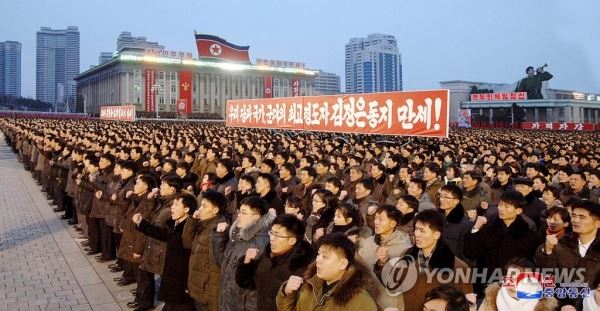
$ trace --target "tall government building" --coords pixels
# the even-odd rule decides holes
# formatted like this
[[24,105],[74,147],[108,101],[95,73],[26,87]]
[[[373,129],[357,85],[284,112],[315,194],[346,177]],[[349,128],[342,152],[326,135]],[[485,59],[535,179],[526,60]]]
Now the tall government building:
[[0,95],[7,95],[21,97],[21,43],[14,41],[7,41],[5,42],[0,42]]
[[345,47],[345,75],[346,93],[364,93],[394,91],[400,91],[403,89],[402,84],[402,62],[401,58],[395,37],[391,35],[379,34],[371,34],[366,38],[351,38]]
[[74,79],[79,73],[80,67],[80,35],[78,27],[69,26],[64,30],[55,30],[48,27],[42,27],[37,33],[36,76],[36,99],[50,103],[55,111],[64,112],[75,112],[76,96],[76,83]]

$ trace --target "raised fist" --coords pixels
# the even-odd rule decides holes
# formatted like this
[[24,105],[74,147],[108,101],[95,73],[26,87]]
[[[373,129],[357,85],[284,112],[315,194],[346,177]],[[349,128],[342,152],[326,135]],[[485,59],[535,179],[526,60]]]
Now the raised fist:
[[229,225],[227,223],[223,222],[217,225],[216,231],[219,232],[225,232],[225,231],[228,227]]
[[487,221],[486,217],[480,216],[479,215],[476,219],[475,223],[473,228],[477,230],[478,230],[484,225],[488,222]]
[[558,239],[555,233],[554,235],[547,235],[546,238],[544,250],[545,250],[546,254],[551,254],[554,248],[558,243]]
[[257,257],[259,250],[255,248],[248,248],[245,254],[244,263],[247,264],[254,260]]
[[141,223],[142,219],[142,215],[139,213],[137,213],[132,216],[132,221],[137,225],[139,225]]
[[284,289],[284,294],[289,295],[299,289],[303,283],[303,278],[299,276],[291,275],[286,284],[286,285]]

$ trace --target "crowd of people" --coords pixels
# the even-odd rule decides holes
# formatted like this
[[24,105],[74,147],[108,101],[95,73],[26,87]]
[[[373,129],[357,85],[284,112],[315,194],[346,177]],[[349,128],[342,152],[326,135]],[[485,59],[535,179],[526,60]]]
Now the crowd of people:
[[[31,172],[60,216],[87,238],[82,244],[87,254],[109,265],[119,286],[135,285],[129,307],[136,310],[151,310],[157,299],[165,303],[163,310],[282,310],[600,310],[600,136],[598,132],[580,133],[541,131],[452,129],[447,139],[296,132],[234,128],[215,123],[162,122],[150,121],[130,123],[92,120],[0,119],[0,129],[25,168]],[[586,283],[590,295],[561,295],[559,289],[539,299],[521,299],[514,275],[538,268],[580,269],[580,283]],[[459,271],[477,271],[477,280],[446,277]],[[407,277],[392,285],[400,273]],[[160,288],[155,294],[155,281],[160,280]]]

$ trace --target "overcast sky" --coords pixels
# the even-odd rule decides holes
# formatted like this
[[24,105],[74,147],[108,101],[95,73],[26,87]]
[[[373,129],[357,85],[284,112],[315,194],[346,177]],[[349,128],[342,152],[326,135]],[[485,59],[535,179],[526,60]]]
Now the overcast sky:
[[42,25],[62,30],[71,25],[79,27],[81,39],[81,72],[96,64],[101,51],[114,51],[120,31],[131,31],[134,36],[145,36],[151,41],[157,41],[169,50],[188,51],[197,56],[193,34],[194,29],[201,33],[217,35],[237,45],[250,45],[250,56],[253,63],[256,58],[278,59],[305,62],[309,68],[320,69],[338,74],[344,77],[344,46],[351,37],[364,37],[371,33],[391,34],[397,38],[402,55],[404,90],[439,88],[439,81],[462,79],[476,81],[513,83],[524,76],[524,69],[529,65],[536,67],[548,63],[548,71],[555,75],[548,87],[600,93],[600,0],[577,1],[539,0],[466,1],[458,0],[415,1],[403,0],[368,1],[348,0],[341,1],[313,0],[296,1],[274,0],[203,1],[197,0],[161,1],[115,0],[1,0],[0,41],[13,40],[22,42],[22,96],[35,97],[35,34]]

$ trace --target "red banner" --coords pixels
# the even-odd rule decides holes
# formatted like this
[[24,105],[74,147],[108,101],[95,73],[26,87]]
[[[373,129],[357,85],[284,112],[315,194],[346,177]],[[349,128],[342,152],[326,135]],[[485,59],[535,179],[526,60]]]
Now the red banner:
[[100,119],[106,120],[129,121],[136,121],[135,106],[130,105],[128,106],[100,106]]
[[155,70],[149,69],[147,69],[145,73],[145,111],[148,112],[155,112],[155,92],[154,88],[155,82]]
[[249,46],[239,46],[231,43],[217,36],[196,34],[196,42],[199,55],[200,58],[212,58],[221,59],[229,61],[250,63],[249,52]]
[[432,90],[430,91],[396,92],[365,94],[354,94],[323,96],[312,96],[266,99],[228,100],[226,112],[226,125],[236,127],[267,128],[350,133],[442,137],[448,137],[449,90]]
[[512,92],[510,93],[489,93],[471,94],[471,101],[496,101],[517,100],[527,100],[527,92]]
[[192,71],[179,71],[179,80],[180,85],[179,92],[179,98],[185,100],[186,105],[185,110],[185,114],[192,114]]
[[584,131],[594,131],[595,127],[594,123],[567,123],[545,122],[522,122],[521,129],[542,130],[561,130]]
[[264,79],[265,88],[264,93],[264,98],[271,98],[273,97],[272,88],[273,77],[271,76],[265,76]]
[[299,96],[300,94],[300,81],[297,79],[292,79],[292,96]]

